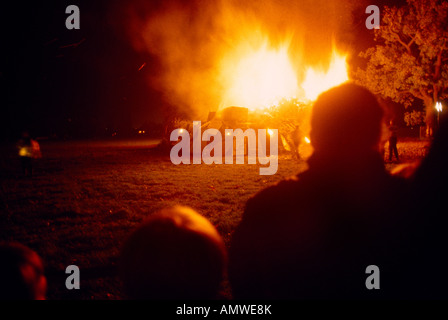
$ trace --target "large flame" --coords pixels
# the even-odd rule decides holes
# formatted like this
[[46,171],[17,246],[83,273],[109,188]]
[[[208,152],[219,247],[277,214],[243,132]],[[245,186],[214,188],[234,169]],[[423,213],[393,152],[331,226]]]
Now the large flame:
[[335,48],[330,52],[331,58],[328,68],[324,70],[311,67],[305,68],[306,72],[303,83],[299,85],[297,71],[293,66],[292,59],[301,59],[300,55],[289,54],[289,47],[287,42],[276,48],[270,47],[266,40],[256,48],[245,46],[228,55],[221,65],[221,72],[225,80],[226,86],[221,105],[225,107],[232,105],[243,106],[253,110],[262,109],[276,104],[282,99],[298,98],[302,100],[314,101],[319,94],[348,80],[346,57],[338,52]]
[[298,88],[297,77],[288,55],[288,46],[284,45],[279,48],[270,48],[266,42],[260,45],[258,49],[245,49],[242,56],[237,55],[231,56],[231,61],[227,61],[224,68],[227,75],[229,85],[226,91],[223,103],[225,105],[237,105],[246,107],[252,110],[263,108],[273,105],[283,98],[296,96],[298,92]]
[[339,54],[336,49],[333,49],[332,57],[328,69],[324,71],[323,69],[317,70],[314,68],[308,68],[305,78],[301,86],[304,89],[306,98],[315,101],[319,94],[331,88],[341,84],[349,80],[347,71],[346,56]]
[[[278,101],[296,97],[298,101],[316,97],[318,93],[329,88],[327,74],[340,74],[328,68],[332,50],[332,39],[346,32],[353,25],[340,22],[349,20],[357,6],[353,0],[340,5],[340,0],[306,0],[301,1],[281,0],[231,0],[227,1],[217,0],[171,0],[167,1],[128,1],[125,10],[120,7],[119,17],[125,17],[129,36],[135,49],[145,56],[149,53],[155,68],[142,67],[144,63],[135,68],[148,76],[148,84],[162,95],[163,103],[175,107],[190,118],[205,118],[208,112],[231,106],[247,107],[253,110],[273,105]],[[324,66],[323,72],[311,71],[310,67],[320,63]],[[343,81],[337,80],[330,83],[335,85]],[[303,88],[300,82],[307,79]],[[310,75],[306,77],[308,68]]]

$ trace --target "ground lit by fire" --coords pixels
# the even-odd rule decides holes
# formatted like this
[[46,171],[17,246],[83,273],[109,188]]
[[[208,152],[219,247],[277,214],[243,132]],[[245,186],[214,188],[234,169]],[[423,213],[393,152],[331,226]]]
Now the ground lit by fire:
[[[35,163],[35,176],[31,179],[21,178],[20,167],[17,162],[14,146],[0,146],[3,157],[0,163],[1,186],[0,200],[5,208],[1,211],[0,240],[14,240],[28,244],[37,249],[46,262],[46,273],[50,282],[49,299],[120,299],[120,288],[115,268],[120,247],[127,236],[144,218],[161,208],[178,203],[190,205],[212,221],[228,245],[231,234],[238,223],[247,200],[261,189],[305,169],[305,162],[283,157],[279,158],[279,169],[277,174],[270,176],[259,176],[258,165],[194,165],[181,167],[173,165],[168,157],[159,157],[152,154],[146,146],[157,143],[157,141],[114,141],[41,142],[43,158]],[[399,141],[398,148],[404,162],[423,158],[424,141]],[[83,290],[65,290],[65,266],[76,263],[82,270]]]

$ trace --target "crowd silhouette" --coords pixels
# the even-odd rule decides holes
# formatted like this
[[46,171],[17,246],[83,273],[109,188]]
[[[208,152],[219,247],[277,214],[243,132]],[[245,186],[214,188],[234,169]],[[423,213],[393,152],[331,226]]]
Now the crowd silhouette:
[[[442,186],[448,181],[448,123],[442,122],[428,155],[410,174],[390,174],[385,168],[380,146],[383,110],[372,93],[358,85],[347,83],[331,89],[320,95],[314,105],[311,122],[311,143],[315,151],[308,161],[308,170],[261,191],[247,202],[241,221],[232,236],[228,256],[222,239],[212,224],[198,213],[187,207],[168,208],[153,215],[132,232],[121,250],[119,276],[123,283],[123,299],[220,299],[219,290],[227,271],[234,299],[366,299],[447,298],[445,274],[448,264],[444,249],[447,243],[445,200],[447,188]],[[8,279],[7,286],[2,287],[2,298],[40,299],[46,295],[42,264],[36,253],[19,244],[1,246],[2,266],[1,275]],[[377,266],[380,271],[380,285],[378,290],[366,288],[367,266]]]

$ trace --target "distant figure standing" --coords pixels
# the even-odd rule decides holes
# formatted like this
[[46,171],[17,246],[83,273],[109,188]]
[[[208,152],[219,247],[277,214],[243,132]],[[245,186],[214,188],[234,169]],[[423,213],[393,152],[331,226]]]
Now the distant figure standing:
[[32,167],[33,158],[36,159],[41,157],[41,153],[39,143],[35,140],[31,139],[30,134],[26,131],[22,133],[22,136],[17,145],[19,157],[21,162],[22,171],[25,176],[32,176],[33,166]]
[[393,154],[393,152],[396,158],[398,162],[399,160],[399,158],[397,146],[398,134],[397,136],[398,129],[393,120],[390,121],[389,129],[390,133],[389,142],[389,161],[392,161]]
[[299,152],[301,140],[303,139],[303,134],[301,130],[300,131],[300,126],[297,125],[291,135],[292,137],[293,144],[294,150],[294,157],[297,157],[295,158],[300,159],[300,152]]
[[31,176],[32,174],[32,160],[33,154],[32,141],[28,132],[24,132],[23,131],[22,136],[17,145],[19,157],[21,162],[22,171],[25,176]]

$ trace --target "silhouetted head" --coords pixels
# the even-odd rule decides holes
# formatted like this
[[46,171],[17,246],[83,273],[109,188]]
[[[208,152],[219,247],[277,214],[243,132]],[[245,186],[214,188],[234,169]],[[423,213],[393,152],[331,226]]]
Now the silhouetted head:
[[224,273],[227,261],[226,251],[222,239],[214,227],[208,220],[189,208],[177,206],[173,208],[164,210],[152,216],[135,231],[126,242],[122,250],[120,271],[126,296],[131,299],[211,299],[216,298]]
[[0,244],[0,300],[44,300],[47,287],[47,282],[44,273],[43,263],[37,253],[25,246],[17,243]]
[[369,91],[361,86],[350,83],[346,83],[322,93],[318,98],[313,107],[311,122],[311,141],[316,153],[322,155],[349,157],[355,157],[363,153],[378,152],[383,114],[383,110],[374,95]]

